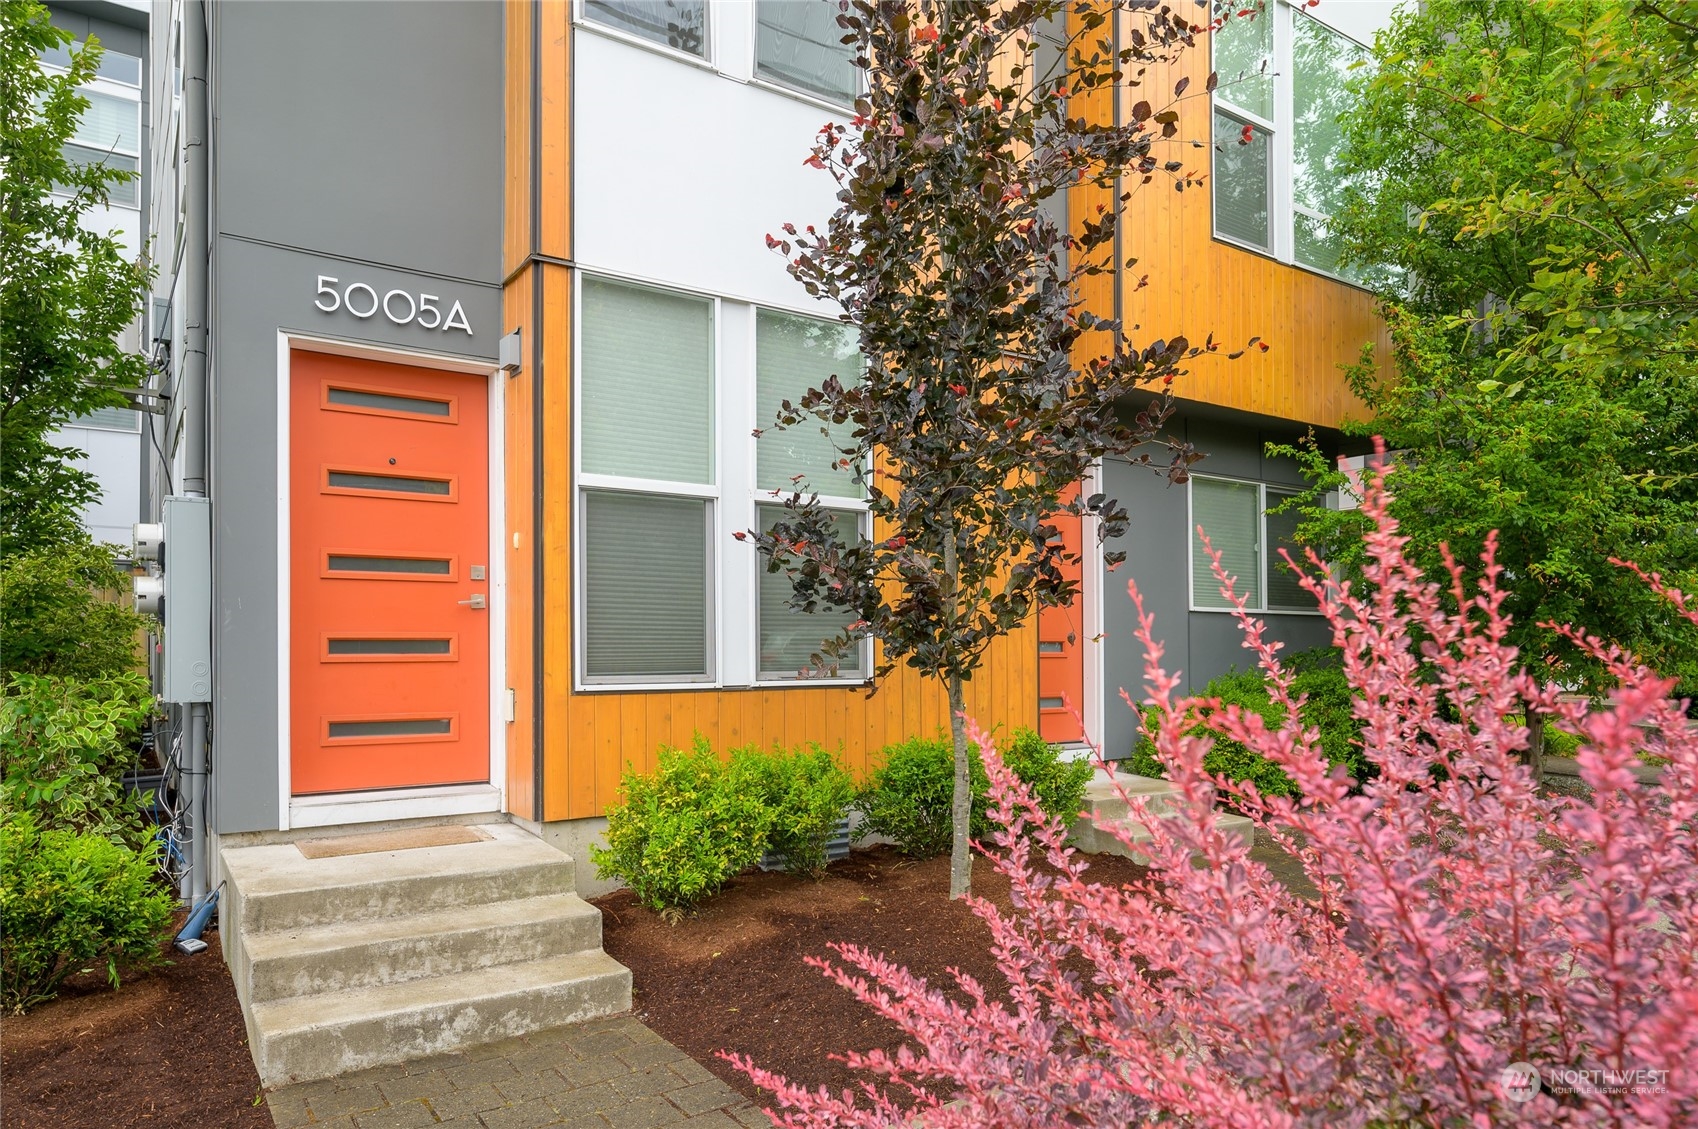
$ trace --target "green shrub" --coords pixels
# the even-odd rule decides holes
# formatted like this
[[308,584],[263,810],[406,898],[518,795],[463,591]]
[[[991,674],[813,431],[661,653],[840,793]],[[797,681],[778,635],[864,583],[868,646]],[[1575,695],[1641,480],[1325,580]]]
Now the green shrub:
[[757,797],[770,814],[766,849],[784,859],[784,867],[789,873],[816,875],[826,868],[828,840],[857,795],[852,778],[831,753],[816,745],[806,750],[787,751],[777,747],[769,752],[752,747],[731,751],[729,769],[736,787]]
[[[1362,755],[1358,722],[1353,715],[1353,695],[1334,649],[1319,648],[1293,655],[1285,662],[1292,674],[1293,693],[1308,695],[1302,716],[1305,723],[1317,727],[1323,752],[1331,763],[1344,765],[1355,780],[1362,781],[1371,769]],[[1264,795],[1296,796],[1298,788],[1282,769],[1238,743],[1207,731],[1200,720],[1189,732],[1210,736],[1215,744],[1204,760],[1206,770],[1236,780],[1251,780]],[[1284,723],[1284,710],[1271,699],[1262,670],[1236,671],[1215,678],[1205,686],[1200,696],[1218,698],[1223,706],[1235,705],[1260,715],[1270,727]],[[1159,777],[1166,775],[1147,736],[1140,734],[1125,768],[1140,775]]]
[[591,845],[590,855],[600,877],[622,880],[642,904],[661,912],[691,906],[720,889],[729,878],[755,864],[765,849],[772,814],[760,797],[744,787],[700,737],[691,752],[661,748],[656,772],[649,776],[630,769],[622,777],[623,802],[608,809],[607,846]]
[[31,813],[13,812],[0,816],[0,992],[0,1005],[16,1013],[52,998],[69,976],[104,964],[110,984],[117,988],[121,967],[143,968],[159,959],[161,938],[173,916],[175,898],[159,885],[150,846],[140,854],[96,834],[41,829]]
[[89,680],[33,674],[13,674],[0,701],[0,805],[34,813],[45,828],[88,832],[138,846],[145,834],[141,812],[151,797],[130,795],[121,784],[122,773],[135,764],[129,743],[153,709],[153,697],[146,676],[128,672]]
[[[861,833],[882,835],[891,839],[902,853],[915,857],[931,857],[951,850],[954,759],[951,739],[941,735],[931,738],[916,738],[885,748],[880,757],[881,764],[856,802],[864,816]],[[1020,729],[1001,751],[1007,765],[1033,789],[1041,807],[1049,815],[1070,819],[1079,813],[1092,768],[1089,761],[1062,762],[1058,750],[1029,729]],[[992,830],[988,812],[988,779],[976,749],[972,751],[970,774],[973,796],[969,834],[983,840]]]
[[1032,789],[1040,806],[1046,814],[1071,820],[1080,813],[1084,805],[1085,791],[1095,769],[1090,759],[1061,760],[1060,747],[1046,742],[1033,730],[1022,728],[1017,730],[1005,747],[999,744],[999,750],[1007,766]]
[[89,679],[136,671],[142,660],[137,634],[151,619],[135,612],[128,601],[132,579],[113,564],[113,548],[86,539],[33,550],[0,559],[0,668],[9,673],[30,673]]

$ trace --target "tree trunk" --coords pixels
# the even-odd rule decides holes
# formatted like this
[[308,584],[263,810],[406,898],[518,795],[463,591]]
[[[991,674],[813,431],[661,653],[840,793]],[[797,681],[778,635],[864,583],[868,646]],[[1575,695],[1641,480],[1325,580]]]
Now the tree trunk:
[[[959,672],[951,671],[947,676],[951,731],[954,751],[954,780],[952,798],[952,841],[950,899],[962,898],[969,893],[971,868],[970,821],[972,798],[970,763],[965,730],[963,685]],[[946,587],[944,605],[950,620],[945,629],[953,635],[959,573],[953,520],[946,523],[943,550],[943,561]]]
[[1535,786],[1542,782],[1546,724],[1544,714],[1528,704],[1525,711],[1527,720],[1528,740],[1526,758]]
[[970,892],[971,870],[970,820],[972,800],[970,753],[965,732],[963,681],[958,674],[951,674],[948,680],[949,703],[954,750],[953,829],[950,880],[950,898],[962,898]]

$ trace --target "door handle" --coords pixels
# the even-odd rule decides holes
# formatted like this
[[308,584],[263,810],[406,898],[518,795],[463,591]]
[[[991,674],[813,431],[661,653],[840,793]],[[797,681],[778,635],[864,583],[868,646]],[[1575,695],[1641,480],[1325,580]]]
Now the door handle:
[[484,594],[475,594],[468,599],[456,601],[458,604],[464,606],[468,605],[474,610],[483,610],[487,608],[487,602]]

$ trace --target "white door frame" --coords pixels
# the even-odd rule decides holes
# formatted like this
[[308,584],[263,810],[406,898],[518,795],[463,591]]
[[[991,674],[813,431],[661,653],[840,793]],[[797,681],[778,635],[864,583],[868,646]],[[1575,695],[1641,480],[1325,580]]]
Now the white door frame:
[[[504,447],[505,372],[488,362],[281,330],[277,338],[277,525],[279,580],[277,587],[278,823],[279,830],[435,816],[505,811],[506,711],[506,618]],[[482,783],[315,795],[297,798],[291,795],[291,589],[292,585],[290,485],[291,350],[317,352],[488,377],[489,394],[488,447],[489,514],[489,781]]]

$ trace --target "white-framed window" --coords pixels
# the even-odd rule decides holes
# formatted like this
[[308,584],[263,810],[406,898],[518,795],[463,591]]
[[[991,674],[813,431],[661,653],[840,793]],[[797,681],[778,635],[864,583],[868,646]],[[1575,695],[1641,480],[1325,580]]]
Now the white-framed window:
[[1328,224],[1341,205],[1349,180],[1338,168],[1344,142],[1338,118],[1349,106],[1348,82],[1370,56],[1360,42],[1283,0],[1252,0],[1232,13],[1212,36],[1213,66],[1219,82],[1212,101],[1214,230],[1217,237],[1317,271],[1350,278],[1338,265],[1339,245]]
[[135,409],[124,407],[102,407],[71,420],[67,426],[134,433],[140,431],[140,415]]
[[770,427],[783,401],[795,401],[833,374],[849,382],[859,378],[861,360],[853,331],[837,321],[588,273],[578,289],[575,455],[575,587],[579,684],[586,689],[695,684],[725,686],[864,681],[870,671],[870,643],[823,671],[811,659],[855,617],[830,608],[806,612],[787,606],[793,589],[785,573],[768,573],[757,552],[733,533],[781,521],[784,498],[804,481],[836,518],[845,537],[869,534],[865,494],[815,422],[781,430]]
[[660,47],[704,62],[711,60],[707,0],[579,0],[578,19],[650,46]]
[[[862,365],[855,331],[839,322],[768,309],[755,309],[755,403],[757,427],[763,431],[756,443],[755,502],[761,531],[766,532],[785,515],[781,499],[801,487],[818,494],[836,523],[839,538],[845,541],[870,535],[865,495],[828,429],[812,419],[781,431],[770,426],[785,400],[793,403],[834,374],[847,383],[857,379]],[[810,661],[826,640],[839,634],[855,617],[852,613],[823,607],[809,613],[787,606],[794,589],[788,576],[758,568],[756,675],[760,681],[864,677],[870,669],[867,643],[829,669],[821,670]]]
[[[80,93],[89,100],[89,106],[79,119],[71,140],[64,144],[63,153],[68,162],[80,167],[101,164],[114,169],[135,172],[139,169],[141,128],[139,88],[133,88],[100,79],[81,87]],[[140,188],[139,178],[109,185],[109,203],[114,206],[139,208]]]
[[850,106],[859,92],[859,73],[853,65],[854,49],[842,42],[845,31],[836,23],[839,12],[837,0],[755,0],[755,77],[793,89],[839,106]]
[[1233,606],[1222,593],[1201,535],[1206,534],[1211,548],[1220,554],[1222,568],[1233,578],[1234,589],[1251,611],[1319,614],[1314,598],[1301,587],[1297,575],[1284,562],[1281,549],[1300,561],[1304,558],[1295,536],[1300,517],[1294,512],[1270,514],[1268,510],[1300,492],[1293,488],[1246,480],[1193,475],[1188,484],[1191,611],[1232,611]]
[[[141,85],[142,59],[123,53],[102,44],[103,52],[95,70],[99,78],[137,88]],[[41,51],[39,56],[45,64],[62,70],[70,67],[72,50],[81,51],[87,44],[83,41],[76,41],[74,46],[56,45]]]
[[585,684],[713,682],[716,677],[714,535],[718,492],[715,393],[715,304],[713,299],[586,275],[579,290],[577,473],[579,570],[578,666]]

